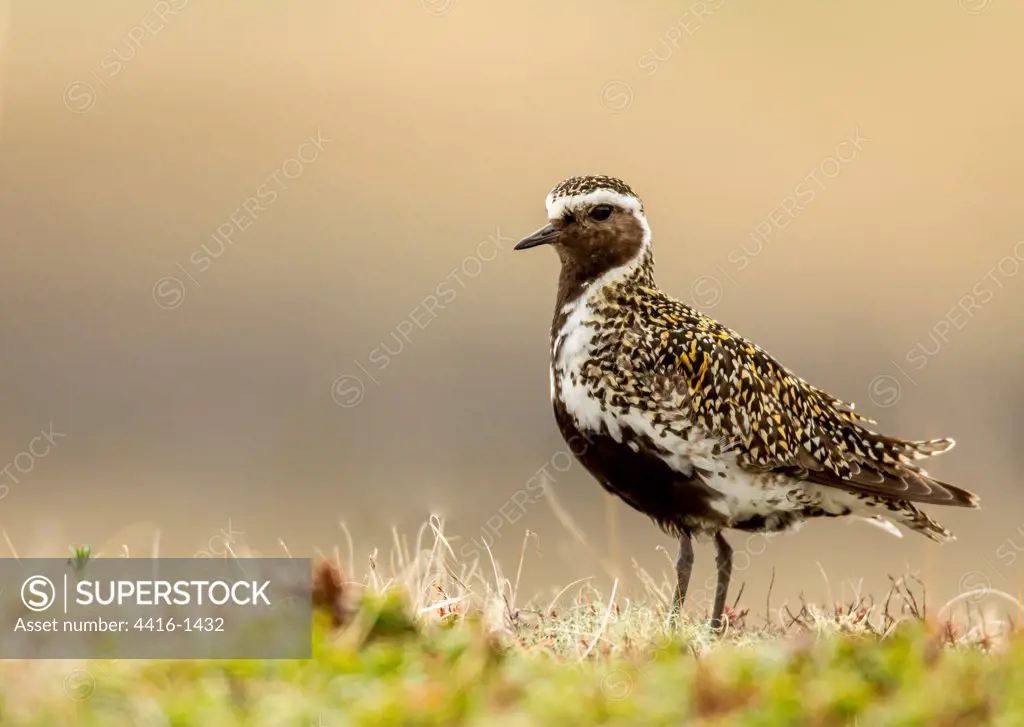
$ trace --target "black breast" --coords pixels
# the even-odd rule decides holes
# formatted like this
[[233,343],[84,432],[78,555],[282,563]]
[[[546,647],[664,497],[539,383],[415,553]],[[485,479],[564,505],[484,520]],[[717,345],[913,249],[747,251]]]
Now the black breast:
[[725,518],[709,506],[720,495],[708,487],[696,472],[688,476],[674,470],[656,454],[649,440],[624,427],[622,442],[617,442],[605,431],[580,431],[560,400],[556,399],[554,406],[556,421],[563,437],[576,457],[606,490],[618,496],[635,509],[649,516],[667,532],[674,534],[684,530],[717,530],[725,524]]

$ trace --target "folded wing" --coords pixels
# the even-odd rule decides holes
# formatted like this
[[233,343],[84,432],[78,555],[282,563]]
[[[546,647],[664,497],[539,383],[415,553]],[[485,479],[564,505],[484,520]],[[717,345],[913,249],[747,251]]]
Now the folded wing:
[[726,447],[735,451],[741,465],[752,470],[784,473],[796,479],[858,493],[913,502],[966,507],[979,507],[977,495],[931,477],[914,462],[950,450],[955,443],[950,439],[912,441],[882,435],[863,426],[874,422],[854,412],[854,406],[834,397],[792,374],[761,349],[712,320],[681,305],[679,311],[665,318],[668,325],[652,374],[665,377],[675,390],[686,392],[681,405],[689,408],[696,422]]

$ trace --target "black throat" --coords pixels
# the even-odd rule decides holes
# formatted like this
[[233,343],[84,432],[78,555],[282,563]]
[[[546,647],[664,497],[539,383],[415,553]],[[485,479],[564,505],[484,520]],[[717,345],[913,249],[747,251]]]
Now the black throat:
[[[569,315],[566,311],[566,307],[588,292],[595,283],[606,273],[631,262],[634,258],[591,256],[581,260],[575,256],[560,251],[561,268],[551,331],[551,342],[553,346]],[[635,266],[622,281],[623,287],[655,287],[653,272],[653,255],[649,244],[639,252],[640,257]]]

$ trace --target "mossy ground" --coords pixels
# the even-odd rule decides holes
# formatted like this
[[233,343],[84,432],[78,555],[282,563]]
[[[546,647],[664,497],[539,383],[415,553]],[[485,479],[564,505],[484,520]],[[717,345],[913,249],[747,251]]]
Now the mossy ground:
[[384,578],[373,570],[362,584],[338,584],[338,568],[322,565],[313,594],[318,604],[311,659],[299,661],[230,661],[0,662],[0,725],[14,727],[203,726],[328,727],[410,725],[557,726],[592,725],[911,726],[1024,725],[1024,640],[1008,629],[990,635],[988,625],[928,619],[903,582],[880,604],[804,609],[762,626],[746,625],[747,617],[733,610],[734,622],[724,635],[713,634],[701,619],[670,622],[660,590],[639,601],[614,592],[601,600],[587,588],[547,603],[515,607],[515,586],[494,570],[495,581],[470,588],[471,574],[455,575],[437,548],[397,563],[402,578]]
[[697,632],[638,645],[624,638],[605,649],[584,649],[584,657],[534,640],[505,644],[474,618],[414,626],[406,604],[394,598],[368,598],[351,624],[337,632],[321,617],[316,628],[313,658],[307,661],[189,661],[96,663],[34,674],[34,688],[25,691],[19,680],[0,685],[0,723],[6,725],[112,727],[119,725],[317,727],[412,725],[822,725],[1024,725],[1024,644],[1012,639],[996,654],[975,648],[942,646],[942,637],[920,623],[901,624],[884,639],[863,634],[801,635],[704,643]]

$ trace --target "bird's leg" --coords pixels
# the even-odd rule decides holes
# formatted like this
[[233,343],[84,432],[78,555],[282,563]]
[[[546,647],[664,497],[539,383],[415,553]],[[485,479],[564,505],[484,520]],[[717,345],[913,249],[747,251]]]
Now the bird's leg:
[[722,629],[722,619],[733,566],[732,560],[733,550],[720,531],[715,535],[715,541],[717,552],[716,558],[717,572],[717,578],[716,591],[711,625],[713,629]]
[[679,543],[680,547],[676,565],[677,579],[673,607],[673,614],[681,615],[694,562],[693,546],[689,532],[685,532],[680,535]]

